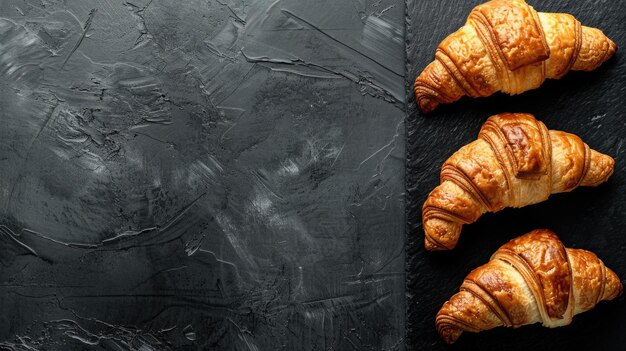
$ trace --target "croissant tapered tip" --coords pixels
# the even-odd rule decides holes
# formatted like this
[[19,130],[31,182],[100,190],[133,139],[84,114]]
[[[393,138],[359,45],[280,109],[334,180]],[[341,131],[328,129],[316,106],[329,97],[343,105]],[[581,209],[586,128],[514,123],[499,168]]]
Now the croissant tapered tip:
[[463,330],[453,325],[447,324],[441,324],[443,325],[439,325],[437,329],[440,336],[443,340],[444,342],[448,344],[452,344],[457,341],[461,334],[462,334]]
[[421,88],[419,81],[416,80],[415,87],[414,91],[417,104],[419,109],[421,113],[426,114],[431,112],[440,104],[436,99]]
[[448,221],[440,218],[430,218],[425,220],[423,224],[425,233],[425,248],[430,251],[437,251],[450,250],[454,249],[458,241],[462,227],[460,223]]
[[424,245],[426,250],[431,251],[441,251],[448,250],[446,247],[437,243],[432,240],[427,236],[425,238]]
[[591,158],[589,167],[581,182],[581,185],[586,186],[596,186],[607,181],[614,171],[615,161],[612,157],[598,152],[594,150],[591,150]]
[[594,70],[610,59],[614,55],[617,50],[617,45],[600,30],[596,28],[583,26],[582,31],[582,47],[572,68],[575,71],[590,71]]
[[438,102],[432,99],[428,98],[423,98],[418,100],[418,105],[421,113],[426,114],[427,114],[433,111],[439,104]]
[[609,60],[616,52],[618,48],[616,44],[610,38],[606,37],[607,43],[608,41],[608,46],[605,57],[602,63],[603,63]]
[[463,302],[466,301],[463,297],[470,297],[467,292],[461,292],[453,296],[450,300],[446,301],[435,317],[435,327],[437,332],[445,343],[450,344],[455,343],[464,331],[463,327],[459,324],[459,320],[455,319],[455,315],[461,312],[458,307],[464,308]]
[[611,300],[616,298],[620,296],[623,292],[623,286],[617,274],[610,269],[606,267],[606,275],[604,291],[604,295],[601,300]]
[[608,38],[607,39],[609,43],[609,51],[611,56],[617,51],[618,47],[615,42]]
[[610,38],[609,40],[610,44],[614,52],[617,51],[618,47],[615,42],[613,42]]
[[615,297],[616,298],[622,295],[623,293],[623,285],[620,281],[618,287],[619,287],[617,291],[617,295],[616,293]]

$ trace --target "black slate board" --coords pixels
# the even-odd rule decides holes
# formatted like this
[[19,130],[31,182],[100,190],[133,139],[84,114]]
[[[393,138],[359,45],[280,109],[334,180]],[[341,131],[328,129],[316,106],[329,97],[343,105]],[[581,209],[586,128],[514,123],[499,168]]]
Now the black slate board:
[[[592,73],[571,73],[559,81],[548,81],[539,89],[514,97],[499,95],[483,99],[466,99],[450,105],[440,107],[431,115],[424,117],[417,112],[411,88],[413,79],[433,59],[434,51],[441,40],[464,23],[470,10],[482,1],[416,1],[408,1],[406,27],[408,116],[407,121],[407,297],[407,344],[411,350],[433,350],[444,349],[467,350],[575,350],[583,349],[608,350],[623,349],[626,344],[626,302],[623,296],[609,303],[603,302],[593,310],[575,317],[571,326],[549,329],[536,325],[515,329],[501,328],[477,334],[464,333],[456,344],[447,348],[440,340],[434,328],[434,318],[439,308],[458,288],[469,271],[485,263],[498,247],[509,240],[536,228],[548,228],[556,232],[568,247],[585,248],[594,252],[624,280],[626,276],[626,148],[626,58],[620,49],[614,58]],[[517,210],[508,209],[496,214],[485,215],[475,224],[465,226],[458,247],[453,252],[433,253],[423,250],[423,232],[421,226],[421,206],[430,190],[438,184],[439,166],[458,148],[475,139],[482,123],[492,114],[507,112],[532,112],[551,129],[563,130],[577,134],[593,148],[613,156],[616,160],[615,173],[609,182],[596,188],[578,189],[572,193],[553,196],[547,202]],[[585,25],[599,27],[622,48],[626,47],[626,3],[622,1],[585,1],[529,1],[538,11],[571,13]]]

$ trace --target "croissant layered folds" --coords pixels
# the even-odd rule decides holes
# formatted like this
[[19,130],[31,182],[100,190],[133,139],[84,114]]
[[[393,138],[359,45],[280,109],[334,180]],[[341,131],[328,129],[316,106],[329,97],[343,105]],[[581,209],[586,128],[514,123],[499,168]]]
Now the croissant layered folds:
[[436,317],[436,329],[445,342],[452,343],[456,341],[463,331],[477,332],[501,326],[510,326],[515,327],[540,322],[547,327],[556,327],[570,324],[574,315],[591,309],[601,301],[614,299],[622,293],[623,287],[617,275],[605,265],[593,252],[577,249],[565,248],[557,236],[548,230],[537,230],[512,240],[498,249],[488,263],[472,271],[465,279],[461,286],[460,291],[445,302]]
[[428,65],[415,81],[414,88],[417,103],[422,112],[430,112],[440,104],[453,102],[465,95],[472,97],[485,97],[499,91],[513,95],[539,87],[546,78],[559,79],[570,70],[581,71],[593,71],[614,54],[618,47],[598,29],[584,26],[571,15],[560,13],[538,13],[523,0],[494,0],[474,7],[465,25],[442,41],[436,52],[435,61]]
[[579,186],[595,186],[606,181],[613,173],[614,159],[591,149],[577,135],[547,129],[545,125],[529,114],[504,113],[490,117],[481,128],[478,139],[460,149],[445,162],[441,170],[440,183],[429,195],[423,206],[422,218],[425,235],[425,247],[430,250],[453,249],[458,241],[462,225],[474,222],[485,212],[495,212],[507,207],[520,207],[545,201],[551,194],[571,191]]

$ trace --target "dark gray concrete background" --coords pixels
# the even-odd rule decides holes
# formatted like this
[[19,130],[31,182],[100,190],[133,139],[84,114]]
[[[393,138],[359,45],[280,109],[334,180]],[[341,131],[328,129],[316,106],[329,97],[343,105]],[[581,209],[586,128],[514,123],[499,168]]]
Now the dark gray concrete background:
[[[622,296],[614,301],[600,303],[594,310],[575,316],[572,325],[548,330],[537,324],[516,329],[500,328],[476,334],[464,333],[453,347],[445,347],[433,327],[436,313],[444,302],[458,290],[465,276],[473,269],[487,262],[494,251],[509,240],[536,228],[547,228],[556,232],[567,247],[583,248],[594,252],[626,282],[626,99],[626,1],[583,0],[569,1],[550,1],[528,0],[538,11],[571,13],[584,24],[601,28],[619,47],[616,56],[593,73],[571,72],[560,81],[547,81],[538,89],[513,97],[501,94],[481,99],[464,99],[454,104],[439,107],[431,116],[423,117],[416,111],[414,98],[407,99],[407,219],[408,223],[407,258],[407,345],[417,350],[624,350],[626,343],[626,298]],[[483,215],[475,224],[465,226],[457,247],[453,252],[433,253],[424,251],[421,223],[421,207],[428,194],[439,182],[439,167],[458,148],[476,139],[479,129],[488,116],[503,112],[531,112],[550,128],[577,134],[593,148],[613,156],[616,161],[615,173],[608,182],[596,188],[580,188],[568,194],[553,195],[548,201],[521,209],[507,209],[499,213]],[[430,62],[440,41],[463,24],[472,8],[483,1],[433,0],[408,1],[406,36],[408,84]]]
[[209,0],[205,1],[130,0],[122,1],[1,0],[0,13],[0,349],[17,350],[364,350],[403,350],[405,334],[404,215],[404,2],[396,1]]

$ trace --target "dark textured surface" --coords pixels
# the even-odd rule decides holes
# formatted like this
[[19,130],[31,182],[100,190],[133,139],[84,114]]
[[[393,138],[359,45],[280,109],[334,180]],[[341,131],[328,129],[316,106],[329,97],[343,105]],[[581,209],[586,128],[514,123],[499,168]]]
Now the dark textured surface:
[[[465,100],[439,109],[427,119],[417,114],[410,89],[413,78],[432,58],[438,42],[461,25],[476,1],[407,1],[406,76],[404,80],[403,2],[375,0],[317,1],[254,1],[220,0],[174,2],[161,0],[119,1],[4,0],[0,6],[0,348],[12,350],[152,350],[177,349],[272,350],[351,350],[421,349],[445,349],[434,329],[434,314],[471,269],[487,261],[492,252],[504,242],[539,226],[554,229],[568,246],[592,249],[621,276],[625,277],[626,177],[623,156],[626,67],[622,52],[595,73],[576,73],[520,96]],[[438,179],[439,166],[455,150],[474,139],[483,121],[491,114],[506,111],[533,112],[551,128],[575,132],[593,147],[617,158],[616,175],[598,189],[580,189],[535,206],[485,216],[477,223],[466,227],[456,251],[430,254],[422,250],[421,204]],[[615,349],[625,344],[626,308],[624,297],[575,318],[572,326],[551,330],[536,325],[514,330],[503,328],[475,335],[465,333],[452,349]],[[538,10],[571,12],[584,23],[601,27],[619,46],[626,47],[626,4],[622,1],[564,1],[538,5]],[[405,338],[404,159],[406,133],[407,147],[408,250],[406,272],[408,318]],[[408,94],[407,134],[404,129],[405,90]]]
[[405,333],[404,224],[404,4],[398,1],[364,0],[347,1],[231,0],[185,1],[145,0],[118,1],[2,0],[0,10],[0,350],[135,350],[198,349],[207,350],[404,350]]
[[[514,97],[499,95],[484,99],[466,100],[438,108],[431,116],[423,117],[416,111],[410,85],[419,72],[433,59],[435,50],[440,41],[463,24],[469,12],[479,1],[416,1],[408,1],[407,16],[407,81],[408,101],[407,136],[408,262],[407,267],[408,291],[407,344],[414,350],[446,349],[471,350],[618,350],[626,346],[626,302],[623,296],[612,302],[603,302],[593,310],[575,317],[571,326],[554,329],[543,328],[539,325],[527,326],[518,329],[500,328],[478,334],[464,333],[453,347],[445,347],[434,330],[434,318],[441,305],[457,291],[464,277],[474,268],[486,262],[496,249],[509,240],[536,228],[553,229],[567,246],[592,250],[622,278],[626,278],[626,148],[624,144],[626,133],[626,59],[622,49],[626,47],[626,1],[529,1],[539,11],[572,13],[585,25],[599,27],[622,48],[611,61],[593,73],[571,73],[560,81],[548,81],[539,89]],[[427,195],[438,183],[439,169],[444,160],[459,148],[475,139],[481,125],[489,115],[506,112],[532,112],[551,129],[559,129],[577,134],[593,148],[613,156],[616,160],[615,173],[609,182],[597,188],[580,188],[571,193],[553,196],[547,202],[517,210],[508,209],[496,214],[484,215],[477,223],[465,226],[456,250],[444,253],[426,252],[423,248],[423,232],[421,226],[421,207]]]

